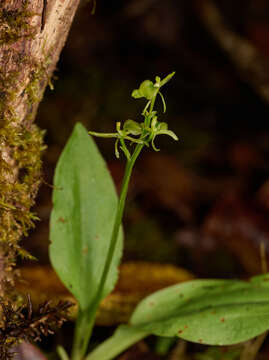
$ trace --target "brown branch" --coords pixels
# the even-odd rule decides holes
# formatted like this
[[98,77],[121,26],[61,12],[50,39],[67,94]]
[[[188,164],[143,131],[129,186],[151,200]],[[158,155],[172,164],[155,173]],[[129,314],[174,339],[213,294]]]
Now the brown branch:
[[202,1],[198,1],[200,19],[209,32],[215,39],[223,50],[227,53],[230,59],[237,68],[242,79],[250,84],[259,95],[269,104],[269,62],[265,60],[259,52],[248,40],[234,32],[228,25],[213,1],[209,0],[204,0]]
[[42,132],[33,122],[45,89],[54,70],[67,37],[79,0],[0,0],[0,7],[0,295],[3,295],[5,285],[8,281],[12,282],[11,270],[13,266],[16,255],[23,252],[19,245],[19,240],[33,225],[34,217],[30,210],[34,202],[41,178],[41,155],[43,148]]

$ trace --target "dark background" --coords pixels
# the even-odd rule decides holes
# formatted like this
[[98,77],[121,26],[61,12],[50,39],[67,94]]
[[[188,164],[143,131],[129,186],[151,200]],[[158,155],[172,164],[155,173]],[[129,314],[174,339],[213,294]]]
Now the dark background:
[[[161,149],[159,153],[147,148],[137,163],[131,185],[124,222],[126,239],[124,260],[141,260],[171,263],[185,267],[199,276],[230,277],[247,275],[260,272],[260,243],[269,248],[268,212],[269,208],[269,167],[268,162],[269,142],[269,98],[260,95],[259,86],[269,84],[269,3],[264,0],[233,1],[229,0],[219,0],[214,2],[228,29],[254,47],[264,65],[264,75],[257,75],[257,62],[253,60],[252,67],[242,70],[208,30],[202,16],[205,1],[181,0],[129,0],[113,2],[97,0],[95,15],[91,15],[93,4],[88,2],[81,3],[55,74],[54,91],[47,90],[37,116],[37,124],[46,131],[45,141],[48,147],[44,154],[44,183],[39,193],[36,211],[41,220],[25,244],[42,263],[48,262],[48,223],[51,206],[51,187],[54,168],[59,155],[77,121],[82,122],[89,130],[109,132],[114,130],[116,121],[123,121],[127,119],[142,120],[140,114],[144,105],[143,101],[131,99],[131,92],[145,79],[154,79],[156,75],[162,77],[175,70],[176,74],[163,91],[166,99],[168,111],[162,118],[181,140],[177,143],[167,137],[158,137],[156,142]],[[124,157],[119,161],[115,159],[113,140],[97,140],[119,189],[124,167]],[[233,50],[241,56],[239,46]]]

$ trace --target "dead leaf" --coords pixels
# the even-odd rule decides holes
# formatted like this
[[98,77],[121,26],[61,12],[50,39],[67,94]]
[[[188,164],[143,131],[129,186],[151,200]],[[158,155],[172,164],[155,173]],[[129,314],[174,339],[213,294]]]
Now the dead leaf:
[[[97,325],[113,325],[128,321],[130,315],[139,301],[149,294],[165,287],[195,278],[187,270],[170,265],[160,264],[130,262],[123,264],[120,268],[120,276],[115,290],[102,301],[97,317]],[[34,309],[43,301],[50,300],[56,302],[60,300],[68,300],[75,303],[74,298],[62,284],[52,268],[48,266],[34,266],[21,268],[22,281],[16,285],[19,293],[30,294]],[[75,317],[77,312],[77,304],[69,310],[71,320]]]

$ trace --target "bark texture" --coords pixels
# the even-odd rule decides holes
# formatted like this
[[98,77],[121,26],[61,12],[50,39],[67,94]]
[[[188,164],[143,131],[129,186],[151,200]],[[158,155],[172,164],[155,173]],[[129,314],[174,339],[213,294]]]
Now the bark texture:
[[41,180],[41,154],[44,147],[42,138],[43,133],[33,122],[45,89],[55,68],[61,51],[63,47],[75,13],[78,6],[79,0],[0,0],[0,296],[4,295],[7,284],[13,281],[13,266],[18,253],[24,255],[24,251],[19,245],[19,241],[33,225],[34,217],[30,210],[33,204]]

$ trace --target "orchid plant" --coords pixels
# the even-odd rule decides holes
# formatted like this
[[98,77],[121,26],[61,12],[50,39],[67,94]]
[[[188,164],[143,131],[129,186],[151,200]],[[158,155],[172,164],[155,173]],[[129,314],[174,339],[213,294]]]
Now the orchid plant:
[[[80,123],[76,124],[72,134],[62,153],[57,165],[54,178],[53,207],[50,224],[50,257],[52,265],[62,281],[77,300],[79,309],[76,321],[71,360],[108,360],[112,359],[131,345],[149,335],[168,337],[176,337],[195,342],[214,345],[229,345],[245,341],[266,331],[269,327],[269,273],[253,278],[248,282],[236,280],[194,280],[172,286],[152,294],[138,304],[128,324],[119,326],[113,336],[86,355],[95,321],[96,313],[101,302],[113,289],[116,283],[123,244],[122,220],[130,177],[136,160],[144,147],[152,146],[153,150],[159,151],[155,144],[155,140],[158,135],[167,135],[175,140],[179,139],[168,127],[167,123],[160,121],[155,105],[157,97],[161,99],[164,113],[166,105],[161,89],[174,77],[174,72],[162,79],[156,75],[155,82],[146,79],[132,94],[133,98],[147,100],[142,112],[143,122],[127,119],[123,124],[116,122],[116,133],[104,133],[88,132]],[[102,157],[91,136],[115,138],[115,154],[117,158],[123,153],[126,158],[126,166],[120,193],[118,198],[110,174]],[[62,347],[58,346],[58,353],[62,360],[66,360],[70,357]]]

